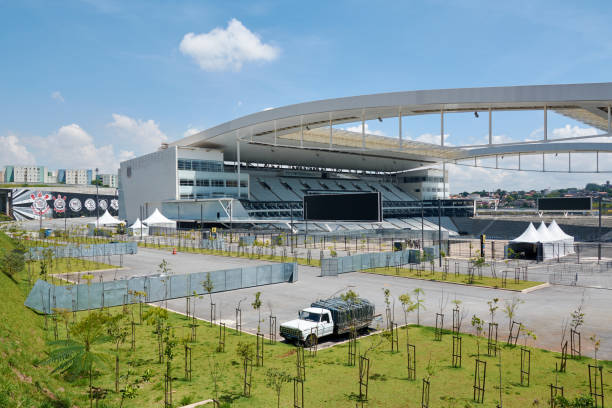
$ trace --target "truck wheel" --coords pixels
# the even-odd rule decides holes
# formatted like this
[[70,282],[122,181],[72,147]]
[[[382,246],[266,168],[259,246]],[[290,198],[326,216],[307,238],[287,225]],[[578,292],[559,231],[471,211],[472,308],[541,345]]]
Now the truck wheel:
[[315,334],[311,334],[309,335],[308,335],[305,342],[305,346],[307,347],[311,347],[317,342],[317,338]]

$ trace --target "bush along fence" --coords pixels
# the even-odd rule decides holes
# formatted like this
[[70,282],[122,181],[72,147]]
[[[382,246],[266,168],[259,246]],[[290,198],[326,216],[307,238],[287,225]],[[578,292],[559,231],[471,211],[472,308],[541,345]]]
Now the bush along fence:
[[142,276],[129,279],[112,281],[60,286],[54,285],[42,280],[37,281],[25,301],[25,305],[43,314],[51,314],[60,309],[72,311],[76,311],[115,306],[141,302],[156,302],[195,295],[209,294],[202,286],[201,282],[206,280],[209,274],[214,288],[211,293],[285,282],[296,282],[298,278],[297,263],[279,263],[274,264],[205,272],[199,272],[187,274]]
[[366,253],[340,257],[327,258],[321,259],[321,276],[335,276],[341,273],[353,272],[365,269],[370,269],[382,267],[397,266],[402,266],[408,264],[416,264],[420,263],[420,250],[411,249],[409,250],[390,252]]
[[90,244],[43,247],[30,248],[27,256],[32,260],[40,260],[45,258],[45,251],[51,251],[54,258],[84,257],[108,256],[113,255],[136,254],[138,250],[137,242],[122,242],[120,243]]

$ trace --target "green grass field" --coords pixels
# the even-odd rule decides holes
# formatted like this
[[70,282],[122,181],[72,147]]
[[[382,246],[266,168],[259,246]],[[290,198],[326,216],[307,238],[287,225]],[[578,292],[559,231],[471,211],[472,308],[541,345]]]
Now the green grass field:
[[[288,255],[284,260],[281,256],[275,256],[262,254],[260,258],[254,254],[250,256],[246,254],[234,252],[218,250],[213,250],[196,248],[186,247],[175,247],[167,245],[145,245],[139,241],[138,245],[139,247],[156,249],[160,249],[172,251],[174,249],[180,252],[198,253],[202,254],[233,257],[248,259],[256,259],[277,262],[293,262],[294,258]],[[297,258],[297,263],[301,265],[314,266],[320,266],[320,260],[312,257],[309,264],[307,259],[303,258]]]
[[[434,341],[433,329],[425,327],[409,327],[410,340],[416,347],[416,381],[407,380],[406,357],[406,329],[399,329],[400,352],[390,353],[390,344],[383,336],[374,335],[358,340],[358,352],[362,353],[374,346],[367,354],[370,360],[369,383],[369,407],[420,407],[422,377],[426,375],[426,368],[430,359],[433,366],[430,401],[431,407],[495,407],[499,397],[499,365],[497,357],[480,356],[487,363],[485,401],[483,405],[472,402],[476,345],[475,336],[462,334],[463,352],[461,369],[451,367],[452,336],[446,333],[439,342]],[[24,273],[18,277],[18,285],[0,273],[0,295],[3,301],[0,315],[0,407],[85,407],[89,405],[86,392],[88,382],[86,377],[67,377],[51,373],[52,366],[40,364],[50,347],[45,342],[54,338],[53,320],[49,318],[47,330],[43,318],[22,305],[27,293]],[[218,364],[222,375],[219,392],[221,399],[236,407],[270,407],[276,404],[276,394],[265,386],[265,373],[270,368],[279,368],[295,376],[295,346],[282,343],[264,346],[264,367],[253,367],[252,397],[241,397],[243,369],[235,350],[239,342],[255,343],[255,336],[227,331],[225,352],[217,352],[219,327],[202,322],[198,328],[197,342],[192,343],[192,382],[184,381],[184,351],[180,344],[176,347],[173,363],[173,399],[176,406],[213,397],[213,382],[211,378],[211,365]],[[509,407],[548,406],[549,384],[557,382],[564,387],[566,396],[571,397],[588,392],[588,363],[595,363],[587,358],[568,360],[567,373],[554,373],[555,363],[560,362],[558,353],[532,348],[530,387],[520,386],[520,348],[502,347],[501,360],[503,405]],[[343,344],[320,351],[312,358],[306,350],[306,381],[304,387],[305,407],[354,407],[358,391],[358,368],[347,365],[348,344]],[[129,363],[132,378],[143,375],[148,369],[152,374],[150,382],[142,383],[135,399],[125,400],[124,407],[163,407],[163,376],[166,365],[157,363],[157,345],[152,326],[136,324],[136,350],[131,352],[129,337],[120,347],[120,374],[126,375]],[[100,401],[98,407],[119,407],[120,395],[114,392],[114,362],[108,367],[96,370],[93,385],[109,390],[105,400]],[[170,312],[169,323],[177,340],[190,333],[186,317]],[[286,384],[281,391],[281,406],[291,406],[293,399],[293,385]],[[112,343],[104,343],[93,348],[106,354],[114,361]],[[611,362],[602,362],[606,381],[612,366]],[[59,323],[58,338],[65,338],[66,332],[63,325]],[[0,234],[0,247],[11,245],[4,236]],[[486,350],[486,339],[480,339],[480,350]],[[122,307],[110,309],[109,314],[121,313]],[[138,322],[138,306],[130,307]],[[119,387],[124,387],[126,380],[122,378]],[[78,320],[88,312],[79,312]]]
[[420,274],[417,269],[407,268],[400,268],[397,272],[395,267],[378,268],[362,270],[361,272],[394,276],[398,276],[407,278],[443,282],[458,284],[496,288],[502,288],[510,290],[520,291],[532,287],[542,284],[544,282],[530,281],[520,281],[516,284],[512,276],[507,278],[506,286],[503,286],[501,277],[495,278],[484,276],[480,279],[476,273],[471,283],[469,283],[469,277],[465,274],[461,274],[447,273],[446,278],[442,272],[436,271],[432,273],[428,270],[422,271]]
[[[62,284],[57,281],[63,279],[62,275],[71,273],[102,270],[116,268],[114,265],[78,258],[53,258],[52,265],[47,272],[47,281],[56,284]],[[31,261],[26,264],[27,274],[31,274],[33,282],[40,277],[40,261]]]

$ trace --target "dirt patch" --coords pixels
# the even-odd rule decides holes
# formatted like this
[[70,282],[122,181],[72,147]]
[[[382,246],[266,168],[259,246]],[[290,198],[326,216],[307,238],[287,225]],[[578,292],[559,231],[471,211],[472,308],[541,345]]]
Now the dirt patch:
[[11,366],[11,369],[21,382],[25,382],[31,384],[32,382],[32,378],[22,373],[17,369],[16,368]]
[[291,350],[286,353],[277,357],[281,358],[285,358],[293,355],[297,352],[295,351],[297,350],[293,349]]
[[55,394],[54,394],[49,390],[45,388],[42,388],[42,392],[46,395],[51,399],[53,400],[57,400],[57,398]]

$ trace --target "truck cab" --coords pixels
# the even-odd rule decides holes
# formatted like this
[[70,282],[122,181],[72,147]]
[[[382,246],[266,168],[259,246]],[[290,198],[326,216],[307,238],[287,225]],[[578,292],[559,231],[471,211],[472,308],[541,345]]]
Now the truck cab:
[[291,341],[309,346],[317,342],[319,338],[334,334],[334,322],[332,318],[332,313],[327,309],[315,307],[310,307],[299,311],[297,319],[281,324],[280,329],[280,335],[284,338]]

